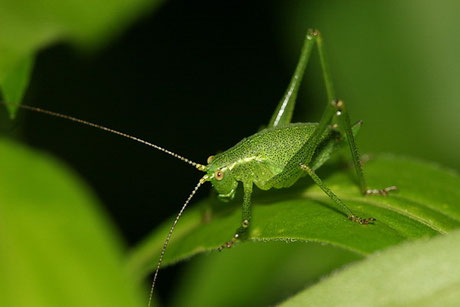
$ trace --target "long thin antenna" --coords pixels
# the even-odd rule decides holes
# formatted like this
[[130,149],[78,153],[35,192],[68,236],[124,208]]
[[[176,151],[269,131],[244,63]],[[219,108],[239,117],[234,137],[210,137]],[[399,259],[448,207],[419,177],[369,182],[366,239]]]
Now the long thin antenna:
[[[166,153],[187,163],[195,167],[201,171],[205,171],[207,166],[192,161],[186,158],[168,150],[159,146],[136,137],[127,134],[110,128],[83,120],[70,116],[39,108],[25,105],[15,104],[14,106],[24,109],[56,117],[61,118],[75,122],[80,124],[89,126],[115,134],[116,134],[121,136],[149,146]],[[0,104],[9,105],[8,103],[0,101]]]
[[204,175],[200,180],[185,202],[175,219],[170,229],[166,239],[164,242],[160,255],[159,260],[157,264],[155,273],[153,279],[149,297],[148,306],[149,307],[151,306],[151,303],[154,289],[157,278],[165,252],[166,249],[170,241],[173,232],[177,223],[188,204],[196,192],[203,183],[205,183],[208,178],[208,175]]

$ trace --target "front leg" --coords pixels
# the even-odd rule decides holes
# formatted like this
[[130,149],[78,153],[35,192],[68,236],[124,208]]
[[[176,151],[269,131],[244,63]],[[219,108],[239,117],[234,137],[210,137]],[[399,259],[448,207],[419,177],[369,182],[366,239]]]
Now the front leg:
[[252,186],[252,182],[247,183],[243,183],[244,189],[244,197],[242,209],[242,221],[240,227],[236,230],[235,234],[232,239],[221,246],[217,249],[220,251],[225,248],[231,248],[236,241],[242,238],[246,234],[248,229],[250,225],[251,217],[251,202]]
[[390,191],[394,191],[398,190],[397,186],[392,186],[382,189],[368,189],[366,190],[365,195],[376,195],[387,196]]

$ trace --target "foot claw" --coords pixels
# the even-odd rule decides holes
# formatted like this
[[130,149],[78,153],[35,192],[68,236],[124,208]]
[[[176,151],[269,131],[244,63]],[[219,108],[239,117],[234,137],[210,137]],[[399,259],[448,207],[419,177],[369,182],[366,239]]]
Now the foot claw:
[[223,250],[225,248],[231,248],[233,245],[237,240],[239,236],[238,234],[235,234],[234,238],[231,238],[233,239],[229,241],[222,245],[217,249],[219,252]]
[[390,191],[395,191],[399,189],[395,186],[391,186],[383,189],[371,189],[367,190],[365,194],[368,195],[378,195],[387,196]]
[[350,221],[356,222],[363,225],[366,225],[372,222],[376,221],[376,219],[374,218],[361,218],[357,216],[352,215],[348,217]]

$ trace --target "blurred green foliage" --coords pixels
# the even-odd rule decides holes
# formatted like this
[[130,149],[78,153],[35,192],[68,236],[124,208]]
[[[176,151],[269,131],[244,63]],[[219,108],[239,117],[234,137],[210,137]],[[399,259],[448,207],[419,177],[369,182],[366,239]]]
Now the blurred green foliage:
[[460,301],[460,293],[459,289],[460,279],[460,247],[458,243],[460,239],[460,231],[456,230],[447,236],[407,243],[372,256],[319,283],[280,305],[285,307],[292,306],[406,306],[457,306]]
[[[261,4],[276,7],[273,26],[288,70],[295,65],[306,28],[316,28],[322,31],[338,95],[347,102],[353,119],[364,119],[365,125],[358,138],[361,152],[392,152],[430,159],[456,168],[460,167],[459,121],[460,63],[457,58],[460,53],[459,22],[456,14],[460,8],[457,1],[396,1],[374,2],[361,0],[345,1],[296,0]],[[375,186],[399,185],[402,191],[391,198],[361,199],[348,172],[338,168],[325,173],[329,185],[353,208],[376,217],[379,222],[368,227],[352,224],[329,207],[330,202],[316,187],[261,194],[256,211],[252,238],[259,240],[291,239],[332,243],[343,248],[303,243],[246,243],[220,254],[201,255],[189,265],[183,279],[168,302],[177,306],[216,305],[220,306],[263,305],[279,302],[349,262],[361,260],[363,255],[406,240],[448,232],[459,226],[458,176],[444,169],[408,159],[378,159],[364,169]],[[86,186],[61,164],[42,154],[2,139],[0,148],[0,306],[137,306],[147,299],[139,289],[143,278],[153,267],[170,221],[161,227],[127,257],[122,253],[120,239]],[[5,0],[0,3],[0,86],[3,98],[14,103],[20,102],[26,89],[36,53],[52,43],[65,40],[85,51],[96,49],[114,38],[139,16],[162,1],[60,1],[44,0],[30,2]],[[368,284],[381,284],[369,298],[372,303],[391,294],[429,305],[458,302],[458,283],[455,277],[460,252],[455,248],[456,234],[442,238],[401,246],[365,261],[331,279],[319,283],[292,300],[289,304],[302,305],[310,301],[331,303],[356,302],[340,289],[345,284],[361,299],[368,294]],[[201,225],[202,207],[190,210],[181,221],[166,255],[166,263],[172,263],[218,246],[232,234],[239,217],[237,203],[233,212],[216,216],[209,224]],[[324,106],[325,97],[318,66],[313,59],[306,76],[305,89],[300,98],[308,101],[308,121],[317,121]],[[397,270],[405,273],[405,284],[417,287],[399,292],[391,287],[402,285]],[[425,294],[440,291],[429,299]],[[217,9],[211,15],[219,16]]]
[[242,244],[236,248],[220,253],[212,253],[198,256],[193,266],[189,266],[182,281],[173,289],[174,293],[181,293],[173,297],[171,306],[270,306],[285,299],[301,289],[318,281],[321,277],[350,262],[362,259],[362,257],[354,253],[329,246],[311,243],[297,242],[286,243],[273,241],[273,242]]
[[85,184],[63,165],[47,155],[6,140],[0,139],[0,306],[143,306],[139,286],[130,280],[130,276],[123,269],[123,255],[119,238],[115,230],[101,211],[98,203]]

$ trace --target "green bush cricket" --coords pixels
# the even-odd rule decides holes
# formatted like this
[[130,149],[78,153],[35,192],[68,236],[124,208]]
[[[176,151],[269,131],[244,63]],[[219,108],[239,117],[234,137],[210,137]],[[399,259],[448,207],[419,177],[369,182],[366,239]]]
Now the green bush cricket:
[[[363,173],[359,154],[354,138],[361,125],[361,121],[352,126],[346,106],[343,101],[336,98],[325,56],[322,37],[317,30],[308,30],[298,64],[287,89],[274,112],[266,128],[243,140],[228,150],[208,158],[207,165],[196,163],[159,146],[118,131],[69,116],[29,106],[18,105],[22,108],[66,119],[126,137],[169,154],[197,168],[205,173],[185,202],[173,223],[163,245],[153,279],[148,305],[150,306],[154,288],[165,252],[177,223],[188,204],[201,185],[209,180],[221,199],[232,199],[240,182],[243,186],[242,221],[231,239],[218,249],[230,248],[238,240],[244,238],[251,223],[251,197],[254,185],[263,190],[274,188],[286,188],[291,186],[301,177],[309,175],[313,180],[353,222],[368,224],[376,220],[372,217],[362,218],[356,215],[325,185],[315,172],[340,147],[348,143],[362,194],[367,195],[375,194],[387,195],[389,191],[396,190],[395,185],[382,189],[368,189]],[[327,104],[319,123],[291,123],[292,116],[300,84],[310,56],[316,43],[327,95]]]

